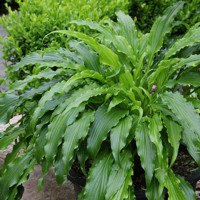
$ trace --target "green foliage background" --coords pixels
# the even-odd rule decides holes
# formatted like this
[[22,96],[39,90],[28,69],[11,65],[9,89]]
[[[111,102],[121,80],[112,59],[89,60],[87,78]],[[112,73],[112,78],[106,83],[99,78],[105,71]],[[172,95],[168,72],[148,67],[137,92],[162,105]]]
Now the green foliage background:
[[66,41],[66,37],[54,36],[50,37],[43,43],[44,36],[52,31],[62,29],[73,29],[75,26],[67,24],[71,21],[75,19],[100,21],[104,19],[111,18],[115,17],[115,11],[122,10],[127,13],[130,5],[130,0],[110,0],[112,1],[102,0],[97,1],[95,0],[44,0],[27,0],[23,1],[18,1],[20,7],[19,9],[19,13],[8,8],[9,12],[9,17],[4,16],[0,20],[5,30],[8,32],[9,36],[3,41],[2,40],[3,45],[4,59],[8,61],[14,62],[19,61],[21,57],[34,51],[48,47],[54,47],[65,46]]
[[[47,47],[50,47],[55,49],[60,47],[65,47],[66,41],[66,36],[61,37],[54,35],[43,41],[44,36],[52,31],[62,29],[70,29],[74,30],[75,26],[68,23],[73,19],[84,20],[101,21],[110,18],[114,19],[116,11],[121,10],[131,15],[135,19],[137,27],[144,33],[149,32],[152,25],[157,16],[162,15],[165,9],[179,1],[175,0],[110,0],[112,1],[102,0],[98,1],[94,0],[75,0],[77,1],[69,0],[46,0],[42,1],[38,0],[26,0],[23,2],[19,0],[18,1],[20,8],[19,13],[8,8],[9,12],[9,17],[1,17],[0,22],[9,35],[5,40],[0,40],[3,45],[4,59],[13,63],[17,62],[24,56],[34,51],[43,49]],[[170,38],[176,37],[178,35],[185,33],[189,27],[200,21],[200,0],[187,0],[182,11],[177,15],[176,20],[178,22],[173,25],[178,25],[171,34]],[[77,29],[89,34],[89,28],[86,27]]]
[[[163,15],[164,10],[168,7],[171,6],[176,3],[180,1],[178,0],[132,0],[132,6],[130,10],[130,13],[132,17],[137,19],[136,23],[139,29],[143,32],[149,32],[152,25],[158,15]],[[184,7],[178,14],[176,18],[177,21],[183,25],[181,26],[180,26],[172,32],[177,35],[182,34],[188,29],[196,23],[200,21],[200,0],[186,0],[185,3]]]

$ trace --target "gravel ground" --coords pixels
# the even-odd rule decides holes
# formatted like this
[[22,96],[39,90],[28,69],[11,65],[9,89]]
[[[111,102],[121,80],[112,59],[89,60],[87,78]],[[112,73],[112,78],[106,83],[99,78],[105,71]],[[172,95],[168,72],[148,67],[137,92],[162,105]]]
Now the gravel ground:
[[[1,50],[2,46],[0,43],[0,76],[3,77],[5,76],[4,70],[5,70],[4,64],[4,60],[2,58],[2,54],[3,54]],[[7,34],[1,26],[1,23],[0,25],[0,35],[4,38]]]

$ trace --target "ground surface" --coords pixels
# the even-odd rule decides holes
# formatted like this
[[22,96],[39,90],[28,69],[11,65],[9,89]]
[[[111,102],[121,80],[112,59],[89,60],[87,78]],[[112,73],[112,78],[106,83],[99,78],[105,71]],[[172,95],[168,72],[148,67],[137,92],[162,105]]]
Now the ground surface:
[[[44,186],[41,192],[37,194],[37,188],[38,180],[41,176],[42,174],[40,165],[36,165],[35,168],[34,172],[30,174],[29,180],[24,184],[25,190],[22,200],[74,200],[76,199],[75,195],[74,186],[70,181],[68,181],[62,186],[58,185],[55,180],[54,171],[52,167],[49,173],[46,177],[44,182]],[[3,77],[5,76],[4,70],[5,72],[4,62],[2,58],[2,54],[1,50],[2,46],[0,44],[0,76]],[[5,150],[0,152],[0,166],[2,166],[6,154],[12,151],[12,145]],[[10,123],[14,123],[18,121],[20,117],[21,116],[15,116],[11,121]],[[5,125],[0,125],[0,132],[5,130],[9,125],[9,124]],[[0,33],[4,38],[6,35],[6,33],[0,25]],[[0,89],[5,91],[6,87],[1,85]]]
[[[5,73],[4,75],[4,68],[5,70],[2,57],[2,51],[1,50],[2,46],[0,43],[0,76],[3,77],[4,77]],[[6,35],[6,33],[1,26],[0,24],[0,35],[3,37],[7,36]]]
[[[5,71],[4,73],[5,69],[4,64],[4,60],[2,58],[2,54],[3,54],[1,50],[2,49],[2,45],[0,43],[0,75],[1,77],[5,77]],[[0,34],[3,38],[4,37],[7,35],[3,28],[2,27],[0,23]],[[0,89],[3,91],[5,91],[7,87],[3,85],[0,85]]]

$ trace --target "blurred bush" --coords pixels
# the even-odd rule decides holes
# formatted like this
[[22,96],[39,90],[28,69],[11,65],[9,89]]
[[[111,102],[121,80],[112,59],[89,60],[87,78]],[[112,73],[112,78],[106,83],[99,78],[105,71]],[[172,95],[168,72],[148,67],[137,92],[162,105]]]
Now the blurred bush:
[[[132,0],[132,6],[130,12],[131,16],[136,19],[136,23],[140,30],[145,33],[150,31],[150,29],[155,19],[158,15],[163,15],[164,10],[175,3],[179,1],[177,0]],[[183,9],[179,13],[176,18],[176,19],[179,23],[173,25],[179,25],[175,29],[173,33],[173,35],[177,35],[185,33],[187,29],[192,26],[196,23],[200,21],[200,0],[187,0]]]
[[[19,11],[12,11],[10,7],[6,6],[9,12],[9,17],[3,16],[0,20],[4,29],[8,32],[8,36],[3,40],[1,38],[1,42],[3,45],[3,57],[6,61],[10,61],[14,63],[20,60],[20,58],[34,51],[43,49],[47,47],[51,47],[55,48],[64,47],[66,42],[66,37],[57,34],[51,35],[43,41],[44,36],[49,33],[55,30],[64,29],[74,29],[74,25],[69,24],[70,21],[75,19],[86,20],[100,21],[104,19],[111,18],[115,17],[115,12],[119,10],[123,10],[126,14],[130,6],[130,0],[70,0],[24,0],[23,2],[20,0],[15,0],[19,5]],[[85,28],[83,31],[87,32],[90,29]]]

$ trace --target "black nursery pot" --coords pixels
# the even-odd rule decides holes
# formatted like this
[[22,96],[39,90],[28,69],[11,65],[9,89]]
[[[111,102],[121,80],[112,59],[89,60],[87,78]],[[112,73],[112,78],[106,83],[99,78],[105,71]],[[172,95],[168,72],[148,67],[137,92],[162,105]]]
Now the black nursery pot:
[[[85,185],[86,182],[85,181],[83,178],[79,177],[77,173],[72,169],[71,169],[68,176],[68,180],[70,180],[74,185],[76,196],[80,193],[82,189]],[[200,180],[200,167],[197,171],[188,178],[186,180],[192,185],[193,189],[195,189],[197,181]],[[145,197],[145,192],[144,190],[140,190],[135,192],[136,200],[147,200],[146,195]],[[180,151],[186,153],[184,154],[188,154],[188,153],[187,149],[185,145],[181,143],[179,150]]]

